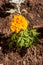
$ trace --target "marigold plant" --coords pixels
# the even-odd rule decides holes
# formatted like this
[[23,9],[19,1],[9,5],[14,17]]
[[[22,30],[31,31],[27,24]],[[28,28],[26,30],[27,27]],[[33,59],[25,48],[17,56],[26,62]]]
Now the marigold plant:
[[28,24],[28,23],[24,16],[20,15],[14,15],[14,17],[11,21],[10,30],[11,28],[12,32],[16,32],[17,33],[21,31],[21,30],[25,30],[27,28]]
[[40,34],[35,30],[37,29],[29,28],[28,27],[28,23],[24,16],[20,15],[17,14],[16,16],[15,14],[11,21],[10,29],[11,29],[13,33],[12,33],[7,41],[8,47],[11,49],[15,46],[17,49],[18,50],[22,49],[23,47],[28,48],[26,47],[31,47],[33,43],[35,45],[36,45],[38,41],[38,37],[36,37]]

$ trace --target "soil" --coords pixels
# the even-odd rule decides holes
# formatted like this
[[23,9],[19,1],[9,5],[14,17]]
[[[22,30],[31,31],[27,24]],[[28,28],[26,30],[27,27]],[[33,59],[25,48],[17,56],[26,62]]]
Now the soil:
[[6,41],[7,39],[12,32],[11,31],[9,27],[11,19],[13,16],[13,14],[7,13],[5,12],[8,10],[12,8],[13,10],[13,8],[16,9],[16,7],[17,9],[16,4],[11,4],[10,5],[9,0],[0,0],[0,44],[1,42],[0,46],[2,46],[2,50],[0,50],[0,65],[2,64],[5,65],[43,65],[43,0],[27,0],[23,3],[22,3],[20,7],[21,7],[21,14],[25,16],[27,20],[31,21],[30,22],[29,25],[31,27],[36,27],[38,32],[40,32],[40,34],[38,38],[39,42],[37,45],[37,46],[32,45],[32,48],[30,48],[24,49],[24,48],[20,51],[22,52],[17,52],[17,50],[15,50],[15,48],[11,50],[7,50],[9,49],[5,46],[7,45],[2,45],[2,43],[6,43],[5,39]]

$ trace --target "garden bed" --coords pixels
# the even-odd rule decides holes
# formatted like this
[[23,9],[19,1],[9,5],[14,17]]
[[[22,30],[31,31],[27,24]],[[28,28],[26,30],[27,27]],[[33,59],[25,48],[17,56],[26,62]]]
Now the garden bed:
[[[14,48],[10,50],[7,48],[6,44],[3,45],[4,44],[0,44],[0,46],[2,46],[2,50],[0,52],[0,64],[7,65],[43,65],[43,0],[26,0],[24,4],[21,4],[21,10],[22,16],[23,14],[26,18],[26,19],[30,21],[29,26],[29,27],[33,27],[37,29],[37,30],[40,34],[38,38],[39,42],[37,45],[37,46],[32,45],[32,48],[28,48],[26,49],[22,48],[24,49],[20,51],[22,52],[16,52],[18,51]],[[11,8],[14,9],[12,8],[17,8],[16,5],[17,4],[11,4],[10,5],[9,0],[4,0],[6,1],[2,0],[0,2],[1,2],[0,5],[0,43],[6,43],[6,41],[11,33],[12,33],[9,27],[11,19],[12,17],[13,19],[13,14],[10,14],[9,12],[9,14],[5,12]],[[25,11],[24,12],[24,10],[25,10]]]

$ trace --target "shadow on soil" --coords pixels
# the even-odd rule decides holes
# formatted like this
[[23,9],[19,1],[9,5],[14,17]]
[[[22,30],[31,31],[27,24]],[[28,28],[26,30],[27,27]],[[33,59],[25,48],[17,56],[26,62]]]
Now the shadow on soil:
[[0,12],[0,17],[3,18],[4,18],[10,15],[10,13]]
[[[0,17],[3,18],[4,18],[10,15],[10,13],[7,13],[5,12],[11,9],[14,9],[14,5],[13,7],[9,2],[8,4],[1,5],[3,6],[0,8]],[[1,8],[2,8],[2,9],[1,10]]]
[[17,51],[21,57],[22,57],[26,54],[27,50],[28,49],[23,47],[20,51],[18,50],[17,49],[15,43],[11,49],[10,49],[7,44],[8,37],[6,38],[2,36],[4,35],[0,34],[0,40],[1,44],[0,45],[2,48],[3,55],[4,54],[6,54],[12,51],[15,52]]
[[43,38],[43,28],[39,28],[37,31],[40,33],[38,37],[39,39]]

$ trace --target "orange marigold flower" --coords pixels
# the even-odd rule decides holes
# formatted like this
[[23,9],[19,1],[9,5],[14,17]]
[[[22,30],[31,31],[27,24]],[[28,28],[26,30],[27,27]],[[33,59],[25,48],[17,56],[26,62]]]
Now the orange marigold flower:
[[11,21],[10,30],[11,28],[12,32],[16,32],[17,33],[21,30],[25,30],[27,28],[28,24],[28,23],[24,16],[20,15],[14,15],[14,17]]

